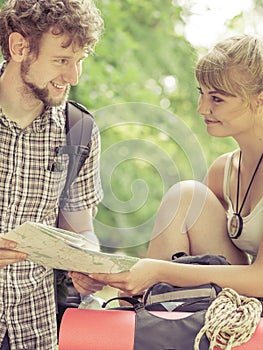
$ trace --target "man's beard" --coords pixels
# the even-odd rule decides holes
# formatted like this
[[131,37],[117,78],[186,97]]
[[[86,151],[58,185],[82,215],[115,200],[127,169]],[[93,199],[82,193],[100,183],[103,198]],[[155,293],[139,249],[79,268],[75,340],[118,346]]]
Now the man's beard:
[[40,88],[33,83],[27,80],[27,76],[30,68],[30,64],[29,60],[27,61],[23,62],[22,61],[20,73],[21,71],[21,78],[24,85],[24,92],[27,96],[31,97],[30,96],[43,102],[44,105],[49,107],[58,106],[59,106],[65,103],[68,98],[68,95],[70,90],[70,86],[68,83],[67,87],[64,92],[63,96],[56,98],[49,97],[49,92],[48,88]]

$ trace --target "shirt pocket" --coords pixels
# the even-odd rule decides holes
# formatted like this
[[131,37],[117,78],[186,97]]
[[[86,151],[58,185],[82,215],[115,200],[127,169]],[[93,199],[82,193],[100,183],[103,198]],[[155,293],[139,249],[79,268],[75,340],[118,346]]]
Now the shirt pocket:
[[65,185],[67,174],[67,168],[64,168],[60,171],[53,171],[49,169],[39,168],[37,172],[34,175],[34,180],[30,182],[30,185],[27,194],[27,203],[26,207],[30,208],[31,212],[35,214],[38,221],[42,221],[45,216],[48,216],[52,213],[58,208],[59,199],[62,191]]

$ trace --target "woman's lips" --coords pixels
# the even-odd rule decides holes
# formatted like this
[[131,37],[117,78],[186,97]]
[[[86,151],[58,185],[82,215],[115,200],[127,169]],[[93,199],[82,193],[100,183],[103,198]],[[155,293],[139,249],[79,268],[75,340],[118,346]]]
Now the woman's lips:
[[216,120],[207,119],[203,120],[205,121],[205,124],[210,125],[216,124],[220,123],[220,122]]

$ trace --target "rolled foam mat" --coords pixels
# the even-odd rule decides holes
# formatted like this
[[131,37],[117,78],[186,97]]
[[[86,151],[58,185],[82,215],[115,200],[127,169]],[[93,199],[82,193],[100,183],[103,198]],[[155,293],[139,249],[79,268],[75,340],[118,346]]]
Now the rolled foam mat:
[[[65,311],[63,316],[60,328],[59,341],[59,350],[133,350],[134,344],[135,318],[135,312],[124,310],[94,310],[70,308]],[[263,350],[263,318],[261,318],[259,325],[249,341],[239,346],[232,348],[234,350]],[[153,314],[171,319],[178,319],[189,315],[189,313],[175,312],[153,312]],[[217,346],[213,350],[220,350]]]

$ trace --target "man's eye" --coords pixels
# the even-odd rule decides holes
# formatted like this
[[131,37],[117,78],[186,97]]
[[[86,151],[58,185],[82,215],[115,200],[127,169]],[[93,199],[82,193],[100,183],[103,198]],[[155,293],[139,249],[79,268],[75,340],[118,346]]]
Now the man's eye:
[[56,59],[55,62],[59,64],[63,65],[67,64],[67,60],[65,59]]

